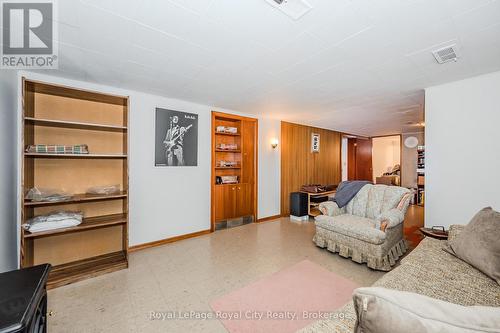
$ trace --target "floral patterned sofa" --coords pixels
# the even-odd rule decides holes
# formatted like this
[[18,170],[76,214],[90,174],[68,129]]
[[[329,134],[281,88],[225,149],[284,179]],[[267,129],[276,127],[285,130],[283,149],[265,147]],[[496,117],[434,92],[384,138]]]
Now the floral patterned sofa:
[[[427,237],[410,253],[402,260],[399,266],[374,283],[373,287],[382,287],[397,290],[416,293],[448,302],[465,306],[471,306],[478,305],[485,306],[500,307],[500,286],[492,279],[470,265],[443,250],[446,241]],[[321,333],[325,332],[338,333],[350,333],[354,331],[356,316],[353,302],[349,301],[342,307],[333,312],[325,319],[313,323],[298,332],[303,333]],[[463,230],[463,226],[457,225],[451,225],[449,232],[450,241]]]
[[323,215],[316,216],[316,233],[313,239],[316,245],[347,258],[359,263],[367,263],[368,267],[378,270],[389,271],[396,262],[407,250],[407,246],[403,236],[403,220],[412,195],[410,190],[402,187],[368,184],[363,187],[345,207],[339,208],[335,202],[330,201],[321,203],[319,209]]

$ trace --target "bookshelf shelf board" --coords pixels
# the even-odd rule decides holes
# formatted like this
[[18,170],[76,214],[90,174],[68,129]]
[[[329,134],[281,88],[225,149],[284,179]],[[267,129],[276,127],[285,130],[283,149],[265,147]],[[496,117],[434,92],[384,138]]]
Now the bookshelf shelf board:
[[75,194],[71,199],[62,201],[33,201],[25,200],[24,206],[39,206],[58,205],[71,204],[83,202],[103,201],[108,200],[121,199],[127,197],[127,193],[123,191],[119,193],[107,195],[91,194]]
[[242,134],[238,133],[231,133],[219,132],[215,132],[215,135],[230,136],[239,136]]
[[93,159],[124,159],[128,156],[124,154],[67,154],[47,153],[24,153],[24,157],[39,158],[70,158]]
[[229,150],[219,149],[214,150],[217,152],[226,153],[241,153],[241,150]]
[[127,214],[112,214],[114,215],[109,215],[93,217],[89,218],[84,218],[81,224],[77,226],[65,228],[43,231],[32,233],[28,231],[24,231],[24,238],[30,238],[45,237],[49,236],[69,233],[95,229],[112,226],[119,225],[127,223]]
[[90,130],[113,131],[117,131],[119,132],[128,130],[126,126],[120,126],[103,124],[82,122],[70,121],[58,120],[37,118],[33,117],[25,117],[25,121],[37,125],[51,127],[67,128],[84,129]]

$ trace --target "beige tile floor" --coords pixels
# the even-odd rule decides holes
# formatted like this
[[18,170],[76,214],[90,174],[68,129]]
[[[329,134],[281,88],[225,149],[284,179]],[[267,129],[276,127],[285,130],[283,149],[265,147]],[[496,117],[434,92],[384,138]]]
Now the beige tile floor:
[[286,218],[259,224],[252,224],[220,231],[207,235],[137,252],[130,255],[130,268],[49,291],[49,311],[53,312],[49,319],[49,332],[217,332],[226,332],[219,320],[150,320],[150,312],[188,311],[210,311],[209,301],[305,259],[312,261],[363,286],[370,285],[384,274],[317,248],[311,241],[314,231],[313,222],[295,223]]

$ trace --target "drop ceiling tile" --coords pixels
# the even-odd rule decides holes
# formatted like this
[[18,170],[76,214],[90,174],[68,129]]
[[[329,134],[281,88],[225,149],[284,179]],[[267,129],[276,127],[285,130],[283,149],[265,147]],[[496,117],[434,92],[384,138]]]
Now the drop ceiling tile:
[[450,16],[456,16],[473,10],[481,7],[497,0],[440,0],[443,4],[443,6],[449,15]]
[[145,25],[161,31],[181,39],[187,39],[195,28],[196,27],[193,23],[198,21],[200,19],[200,15],[168,1],[141,1],[142,5],[140,9],[132,18]]
[[210,6],[212,5],[213,0],[169,0],[172,2],[189,9],[200,14],[205,14]]
[[[105,11],[117,16],[122,16],[128,18],[133,18],[141,9],[143,5],[144,1],[128,0],[80,0],[81,4],[93,7],[98,8]],[[73,3],[77,0],[72,0],[68,1],[64,0],[59,2],[64,2]]]
[[[497,0],[337,0],[333,1],[309,0],[314,9],[296,22],[261,0],[242,1],[226,0],[169,0],[150,2],[130,0],[65,0],[60,5],[61,70],[50,73],[147,92],[259,114],[269,114],[288,120],[292,119],[299,122],[316,121],[318,125],[346,131],[372,134],[404,129],[405,122],[421,120],[422,89],[431,85],[500,69],[500,29]],[[438,65],[430,53],[431,49],[450,41],[457,41],[463,55],[457,64]],[[409,109],[409,113],[401,114],[396,112]]]
[[260,71],[276,74],[292,66],[301,62],[315,54],[319,53],[325,50],[324,42],[309,33],[303,33],[282,47],[276,50],[264,53],[252,63],[252,66],[258,67]]
[[339,12],[333,14],[331,18],[327,21],[318,22],[317,25],[307,31],[316,36],[324,41],[326,45],[334,46],[338,44],[344,40],[370,27],[370,23],[368,19],[358,12],[354,6],[350,5],[342,8]]
[[454,22],[460,35],[464,35],[472,33],[479,32],[487,28],[496,24],[500,23],[500,1],[492,1],[487,4],[464,13],[453,17]]
[[262,0],[256,1],[248,1],[216,0],[210,7],[207,12],[207,16],[211,19],[223,25],[228,31],[238,34],[240,39],[245,40],[253,41],[268,49],[275,49],[280,47],[288,42],[302,32],[302,30],[299,25],[294,24],[294,21]]

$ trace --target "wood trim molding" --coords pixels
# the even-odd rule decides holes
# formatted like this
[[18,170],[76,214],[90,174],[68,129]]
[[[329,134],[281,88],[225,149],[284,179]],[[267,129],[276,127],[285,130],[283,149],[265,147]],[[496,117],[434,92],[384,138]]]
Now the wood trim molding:
[[230,119],[235,119],[248,121],[252,121],[256,122],[259,120],[256,118],[248,117],[235,114],[228,113],[216,111],[212,111],[212,113],[215,117],[219,117],[223,118],[226,117]]
[[143,250],[148,248],[155,247],[163,245],[170,243],[179,241],[200,236],[205,235],[211,233],[211,229],[206,229],[208,230],[204,230],[187,234],[172,237],[164,239],[146,243],[136,245],[129,247],[129,253],[132,252]]
[[257,220],[257,223],[266,222],[276,220],[282,217],[282,215],[280,214],[276,215],[270,216],[262,218],[261,218]]

